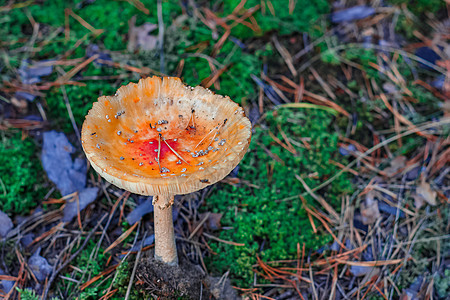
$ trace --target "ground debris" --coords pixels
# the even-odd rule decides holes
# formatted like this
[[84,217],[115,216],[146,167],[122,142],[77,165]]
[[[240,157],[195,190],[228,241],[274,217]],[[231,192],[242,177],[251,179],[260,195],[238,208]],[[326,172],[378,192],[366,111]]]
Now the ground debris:
[[53,268],[52,267],[44,257],[40,256],[40,252],[41,250],[42,249],[38,248],[33,255],[29,258],[28,263],[28,265],[32,271],[34,275],[39,282],[44,282],[47,277],[51,274]]
[[9,231],[13,228],[13,224],[11,220],[8,215],[1,211],[0,212],[0,238],[2,238],[6,237]]
[[44,169],[47,173],[48,178],[53,181],[63,196],[76,193],[66,205],[64,209],[63,222],[70,222],[78,213],[95,200],[99,189],[96,187],[85,188],[86,184],[86,179],[87,165],[85,160],[80,158],[72,159],[71,154],[75,152],[75,148],[70,143],[67,138],[63,133],[59,133],[55,131],[49,131],[44,133],[44,140],[41,158]]
[[146,22],[140,26],[135,26],[136,17],[134,15],[129,21],[129,25],[128,40],[127,49],[129,52],[133,52],[137,50],[148,51],[155,49],[157,45],[158,41],[158,36],[149,34],[154,31],[158,28],[158,25]]
[[145,215],[149,213],[153,212],[154,208],[152,202],[152,197],[146,197],[145,200],[132,211],[130,212],[126,218],[127,222],[131,225],[135,224],[137,222]]
[[[13,287],[15,281],[9,280],[8,280],[2,279],[4,280],[0,280],[0,282],[1,290],[6,293],[9,293]],[[10,276],[7,273],[0,268],[0,275],[5,275]]]
[[63,196],[82,190],[86,184],[86,178],[87,166],[85,160],[78,158],[72,160],[71,154],[75,153],[75,148],[70,143],[64,133],[60,133],[55,131],[44,132],[43,147],[41,158],[44,169],[46,172],[49,179],[55,183]]
[[331,18],[332,22],[336,23],[347,22],[363,19],[372,15],[375,14],[375,9],[372,7],[364,5],[359,5],[352,7],[348,8],[332,13]]
[[362,220],[365,225],[372,224],[376,222],[376,221],[380,216],[380,214],[378,206],[378,202],[374,197],[374,192],[370,191],[367,195],[366,194],[365,201],[361,203],[361,208]]
[[417,208],[421,208],[425,202],[433,206],[436,206],[437,202],[436,201],[436,195],[437,195],[436,191],[432,190],[430,184],[423,179],[422,179],[420,183],[416,189],[416,194],[414,197],[415,201],[415,205]]
[[180,297],[187,297],[191,299],[199,299],[203,290],[203,297],[208,297],[209,293],[206,288],[202,289],[201,287],[204,276],[195,266],[185,261],[181,261],[179,267],[168,266],[159,261],[155,261],[152,257],[139,263],[136,276],[141,285],[141,289],[145,290],[148,293],[166,299],[177,299]]
[[63,210],[63,215],[62,222],[69,222],[81,211],[94,201],[97,197],[99,189],[96,187],[92,187],[90,188],[86,188],[82,190],[78,193],[69,201],[67,201],[65,206]]

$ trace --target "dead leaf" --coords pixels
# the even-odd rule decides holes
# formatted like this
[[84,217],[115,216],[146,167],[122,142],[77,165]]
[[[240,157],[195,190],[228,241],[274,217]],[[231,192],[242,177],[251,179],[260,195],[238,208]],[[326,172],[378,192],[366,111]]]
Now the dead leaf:
[[384,171],[388,176],[391,176],[398,172],[401,169],[405,167],[407,159],[405,156],[398,156],[390,162],[390,167],[385,168]]
[[[221,225],[220,222],[223,214],[221,213],[209,213],[208,219],[207,219],[205,224],[208,229],[211,230],[217,230],[221,229]],[[201,221],[207,213],[203,213],[199,215]]]
[[[416,194],[424,200],[429,204],[433,206],[437,205],[436,199],[436,195],[437,195],[436,191],[432,191],[430,184],[423,179],[422,179],[416,190]],[[417,203],[420,204],[420,203],[421,202]]]
[[28,111],[28,103],[26,100],[15,98],[17,97],[12,97],[11,99],[11,103],[16,109],[17,107],[18,112],[22,114],[26,114]]
[[155,49],[157,45],[158,41],[158,37],[155,35],[151,35],[150,33],[157,29],[159,25],[146,22],[142,26],[135,27],[135,21],[136,17],[134,15],[129,22],[129,33],[127,49],[129,52],[133,52],[137,50],[148,51]]
[[377,200],[374,199],[375,195],[374,191],[369,191],[366,195],[365,201],[361,203],[361,209],[362,221],[364,225],[373,224],[380,216],[380,214]]
[[420,196],[416,194],[414,195],[413,196],[414,202],[414,206],[418,209],[420,209],[424,204],[425,203],[423,197]]

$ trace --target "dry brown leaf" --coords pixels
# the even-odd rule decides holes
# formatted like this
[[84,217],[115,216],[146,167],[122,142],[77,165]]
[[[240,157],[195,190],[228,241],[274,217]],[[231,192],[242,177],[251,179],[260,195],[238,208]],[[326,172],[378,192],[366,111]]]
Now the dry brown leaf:
[[375,223],[375,222],[380,216],[380,214],[377,200],[374,199],[375,195],[374,191],[369,191],[366,196],[365,201],[361,203],[361,207],[362,223],[366,225]]
[[420,209],[425,203],[424,199],[422,199],[424,198],[416,194],[414,195],[413,196],[414,202],[414,206],[418,209]]
[[415,193],[429,204],[434,206],[437,204],[436,199],[436,195],[437,195],[436,191],[432,191],[430,184],[424,180],[423,178],[421,182],[418,186]]
[[137,50],[148,51],[155,49],[157,45],[158,41],[158,37],[155,35],[151,35],[150,33],[157,29],[159,25],[146,22],[140,26],[135,26],[135,16],[130,19],[129,24],[129,29],[127,49],[128,51],[133,52]]
[[391,176],[398,172],[401,169],[405,167],[407,159],[405,156],[398,156],[390,162],[390,167],[385,168],[384,171],[387,175]]

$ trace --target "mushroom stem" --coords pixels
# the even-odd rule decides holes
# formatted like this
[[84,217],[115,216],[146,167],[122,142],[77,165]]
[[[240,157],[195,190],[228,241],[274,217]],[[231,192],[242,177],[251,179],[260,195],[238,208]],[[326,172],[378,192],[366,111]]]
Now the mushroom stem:
[[154,208],[154,220],[155,242],[155,259],[163,262],[169,265],[178,266],[178,260],[175,241],[172,212],[172,206],[174,199],[174,195],[156,195],[153,200]]

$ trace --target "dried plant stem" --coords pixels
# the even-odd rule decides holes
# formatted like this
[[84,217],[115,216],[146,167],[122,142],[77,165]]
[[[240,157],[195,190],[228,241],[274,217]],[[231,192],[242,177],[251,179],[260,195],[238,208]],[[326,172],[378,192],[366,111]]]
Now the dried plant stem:
[[172,215],[172,207],[174,196],[172,195],[158,195],[153,198],[154,210],[154,220],[155,242],[155,259],[163,262],[169,265],[176,266],[178,265],[178,260],[176,248]]

